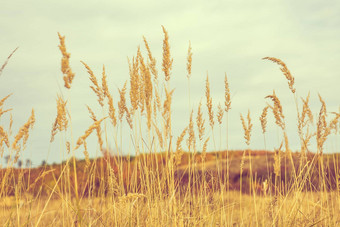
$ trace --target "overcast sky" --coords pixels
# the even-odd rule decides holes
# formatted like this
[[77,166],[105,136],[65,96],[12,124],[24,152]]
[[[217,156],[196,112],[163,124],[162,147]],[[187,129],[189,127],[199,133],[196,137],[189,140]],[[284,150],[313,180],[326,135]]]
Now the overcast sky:
[[[19,47],[0,77],[0,99],[12,92],[4,107],[13,108],[14,134],[26,122],[33,107],[36,113],[36,124],[30,137],[27,149],[22,154],[22,159],[30,158],[34,165],[39,165],[41,161],[58,162],[63,158],[59,150],[59,138],[53,144],[49,143],[51,127],[56,115],[56,96],[62,91],[69,102],[73,121],[73,138],[79,138],[91,123],[85,104],[87,104],[96,110],[98,105],[95,97],[90,89],[88,76],[80,61],[85,61],[99,77],[103,63],[107,70],[109,86],[117,102],[118,97],[117,90],[129,79],[127,58],[135,55],[138,46],[143,44],[142,37],[146,37],[156,58],[160,73],[163,35],[161,25],[165,26],[170,36],[171,54],[174,59],[171,81],[171,87],[175,88],[173,100],[173,132],[175,139],[187,124],[189,118],[186,70],[186,58],[189,41],[191,42],[193,54],[193,65],[191,81],[191,96],[195,111],[199,100],[204,101],[205,77],[209,74],[214,105],[224,101],[224,72],[228,75],[232,97],[232,108],[229,115],[229,149],[243,149],[245,146],[239,114],[246,115],[249,108],[254,125],[250,147],[263,150],[264,145],[258,118],[267,101],[263,98],[275,91],[283,105],[283,110],[286,117],[290,143],[293,150],[300,148],[296,131],[296,107],[285,78],[276,64],[262,59],[267,56],[280,58],[285,62],[294,77],[298,97],[305,97],[310,90],[312,111],[316,115],[320,108],[318,93],[326,100],[328,112],[339,111],[340,99],[340,2],[333,0],[326,1],[306,0],[302,1],[288,0],[261,1],[257,0],[241,1],[65,1],[52,1],[40,0],[33,3],[28,1],[5,1],[1,3],[0,14],[0,66],[14,48]],[[66,36],[66,46],[71,55],[70,64],[76,75],[70,91],[64,91],[60,66],[61,55],[58,46],[59,42],[57,32]],[[278,147],[277,129],[271,116],[268,121],[267,149]],[[339,136],[327,145],[327,152],[337,152]],[[8,119],[5,115],[1,120],[1,125],[8,125]],[[215,137],[218,144],[219,138],[219,131],[216,127]],[[81,149],[77,153],[78,158],[84,158]],[[95,148],[89,152],[93,158],[96,154]],[[222,139],[226,136],[222,127]],[[226,140],[222,140],[222,150]]]

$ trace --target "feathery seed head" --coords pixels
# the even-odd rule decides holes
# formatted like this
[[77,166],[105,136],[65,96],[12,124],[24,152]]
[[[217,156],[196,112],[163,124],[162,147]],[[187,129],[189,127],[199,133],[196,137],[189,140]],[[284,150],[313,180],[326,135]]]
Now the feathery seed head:
[[164,35],[163,46],[163,58],[162,69],[165,75],[165,80],[168,81],[169,81],[170,77],[170,72],[172,68],[173,59],[171,58],[170,51],[169,38],[168,33],[163,25],[162,27]]
[[245,121],[241,113],[240,116],[240,117],[244,131],[244,137],[246,141],[246,143],[249,147],[250,143],[251,134],[252,126],[253,126],[251,122],[250,113],[249,109],[248,111],[247,118],[247,124]]
[[203,140],[203,136],[205,131],[205,127],[204,126],[205,120],[203,119],[203,115],[201,109],[202,104],[200,101],[198,108],[198,110],[196,120],[197,125],[199,134],[199,138],[201,142]]
[[282,71],[288,81],[288,84],[290,89],[292,93],[295,93],[296,89],[294,87],[294,78],[291,74],[285,63],[281,60],[277,58],[271,57],[266,57],[262,59],[264,59],[269,60],[281,66],[280,70]]
[[154,80],[157,81],[158,79],[158,73],[156,67],[156,59],[152,56],[152,52],[151,51],[148,43],[145,37],[143,36],[144,43],[148,53],[148,67],[150,70],[153,76],[154,76]]
[[187,57],[187,73],[188,71],[187,77],[190,78],[191,76],[192,60],[192,54],[193,56],[192,52],[191,43],[189,40],[188,56]]
[[214,115],[212,107],[212,99],[210,95],[210,88],[208,76],[207,74],[206,83],[206,95],[207,105],[209,117],[210,125],[212,129],[214,125]]
[[[94,85],[89,87],[94,91],[94,93],[97,95],[99,104],[103,107],[104,106],[103,102],[104,98],[104,93],[103,89],[99,85],[96,77],[91,69],[85,62],[81,61],[81,62],[85,67],[87,70],[89,74],[89,78],[90,80],[93,84]],[[104,72],[103,72],[104,74],[106,73]],[[107,92],[106,93],[107,95]]]
[[219,102],[217,116],[218,122],[221,126],[222,123],[223,116],[224,114],[224,110],[223,110],[221,105]]
[[275,118],[276,120],[276,124],[284,130],[285,128],[284,117],[281,104],[279,99],[278,98],[275,93],[275,91],[273,91],[273,95],[266,96],[265,98],[269,98],[273,101],[274,105],[274,107],[269,106],[272,110]]
[[263,110],[261,115],[259,119],[260,119],[261,125],[262,131],[264,135],[266,131],[267,119],[267,113],[269,106],[266,106]]
[[225,111],[228,112],[230,110],[231,106],[231,97],[230,93],[229,86],[226,73],[225,74]]
[[70,54],[71,53],[67,53],[66,49],[65,40],[65,36],[61,36],[59,32],[58,34],[60,42],[59,48],[62,54],[61,66],[61,70],[64,75],[63,78],[65,84],[63,85],[70,90],[71,84],[75,75],[72,71],[69,64]]

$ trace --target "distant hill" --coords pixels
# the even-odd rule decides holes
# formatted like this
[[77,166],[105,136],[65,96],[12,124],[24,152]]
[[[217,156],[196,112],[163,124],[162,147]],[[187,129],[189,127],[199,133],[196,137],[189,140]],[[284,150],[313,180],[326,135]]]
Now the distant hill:
[[[108,193],[112,184],[112,178],[116,180],[116,187],[122,187],[124,191],[134,190],[138,192],[141,181],[146,181],[148,177],[158,178],[162,183],[162,176],[173,173],[168,169],[172,166],[175,185],[179,190],[185,190],[190,186],[199,185],[204,177],[207,189],[216,190],[229,187],[230,190],[240,190],[240,181],[242,175],[242,191],[246,193],[249,189],[250,178],[257,192],[261,193],[263,181],[268,181],[274,191],[278,181],[283,185],[290,186],[299,181],[299,186],[307,190],[318,190],[319,180],[319,170],[320,156],[312,153],[302,158],[300,153],[292,153],[292,160],[288,154],[261,150],[259,151],[223,151],[206,153],[204,157],[201,153],[193,154],[183,152],[179,160],[173,160],[174,165],[168,165],[172,156],[166,153],[150,154],[145,154],[134,157],[104,157],[91,160],[88,166],[84,160],[75,160],[78,192],[81,196],[95,195],[103,192]],[[47,165],[29,169],[0,169],[0,183],[7,173],[11,177],[10,181],[14,184],[3,185],[7,195],[13,195],[15,191],[15,185],[20,181],[21,190],[26,193],[35,194],[49,195],[58,181],[58,186],[56,190],[66,190],[63,184],[70,183],[68,190],[74,193],[73,183],[75,178],[73,160],[70,160],[61,164]],[[336,172],[340,166],[340,154],[323,155],[323,162],[326,179],[327,189],[332,190],[337,188]],[[229,170],[229,181],[227,178]]]

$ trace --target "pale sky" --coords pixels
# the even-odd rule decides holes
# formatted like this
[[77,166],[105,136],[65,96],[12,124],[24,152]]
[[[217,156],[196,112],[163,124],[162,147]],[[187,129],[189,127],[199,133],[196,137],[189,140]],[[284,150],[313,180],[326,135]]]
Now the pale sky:
[[[258,0],[238,1],[168,1],[65,1],[53,1],[40,0],[33,3],[28,1],[5,1],[1,3],[0,14],[0,66],[4,63],[7,57],[15,48],[19,47],[0,77],[0,100],[10,93],[14,94],[5,102],[5,108],[13,108],[14,134],[26,122],[33,107],[36,113],[36,124],[30,136],[27,148],[22,154],[22,159],[30,158],[34,165],[39,165],[43,159],[50,163],[59,161],[64,158],[59,149],[60,140],[57,135],[55,143],[49,143],[52,124],[56,116],[56,96],[62,91],[69,103],[73,121],[72,127],[74,140],[81,136],[91,123],[85,104],[98,111],[96,98],[90,89],[88,75],[80,61],[85,61],[93,70],[97,76],[101,76],[101,69],[104,63],[108,76],[109,86],[116,102],[119,98],[117,90],[129,79],[127,58],[135,55],[138,46],[143,44],[142,36],[146,37],[157,60],[158,69],[161,77],[162,45],[163,35],[161,25],[165,26],[170,36],[171,54],[174,59],[170,86],[175,89],[173,100],[173,135],[175,139],[188,123],[189,115],[186,70],[186,58],[189,41],[191,42],[193,54],[193,64],[191,82],[191,96],[196,117],[197,106],[201,98],[206,112],[204,91],[206,75],[208,71],[215,111],[218,103],[224,101],[224,72],[228,75],[232,97],[232,108],[229,115],[229,149],[246,149],[239,114],[246,115],[249,108],[254,125],[251,141],[251,149],[265,149],[258,118],[267,102],[264,98],[275,90],[283,105],[283,111],[286,116],[290,145],[293,150],[299,149],[299,142],[297,138],[296,107],[285,78],[277,65],[261,58],[268,56],[282,59],[287,65],[295,79],[295,85],[298,97],[306,97],[309,91],[311,95],[311,107],[315,117],[320,109],[318,93],[324,98],[329,112],[339,111],[340,101],[340,2],[334,0],[324,1],[308,0],[304,1],[286,0],[263,1]],[[57,32],[66,36],[66,46],[71,55],[70,65],[76,75],[70,92],[63,88],[62,74],[60,68],[61,55],[58,46],[59,42]],[[268,118],[267,149],[278,148],[277,130],[273,118]],[[326,152],[338,152],[339,136],[331,139],[326,148]],[[0,120],[1,125],[8,125],[8,115]],[[219,144],[219,130],[216,126],[215,133],[216,144]],[[89,151],[92,158],[96,156],[96,147]],[[84,158],[81,149],[76,151],[77,157]],[[221,149],[225,149],[225,139],[222,139]],[[125,140],[129,144],[130,138],[128,131]],[[222,131],[222,138],[226,138],[224,125]],[[89,140],[96,141],[95,134]],[[208,150],[214,149],[211,142]],[[212,132],[206,124],[208,134]]]

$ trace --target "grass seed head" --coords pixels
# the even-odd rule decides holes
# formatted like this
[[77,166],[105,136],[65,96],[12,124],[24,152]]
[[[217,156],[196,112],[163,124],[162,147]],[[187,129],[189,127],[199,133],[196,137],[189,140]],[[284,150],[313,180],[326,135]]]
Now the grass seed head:
[[261,115],[259,119],[260,119],[261,125],[262,131],[264,135],[266,131],[267,119],[267,113],[269,106],[266,106],[263,110]]
[[169,91],[165,86],[166,99],[165,100],[163,106],[163,111],[162,115],[164,120],[165,120],[165,131],[166,139],[171,131],[171,109],[172,95],[174,91],[174,90]]
[[152,56],[152,52],[151,51],[148,43],[145,37],[143,36],[144,43],[148,53],[148,68],[149,68],[151,72],[154,77],[154,81],[157,82],[158,80],[158,72],[156,68],[156,59]]
[[218,105],[218,109],[217,116],[218,122],[221,126],[223,117],[224,113],[224,109],[223,111],[221,104]]
[[134,111],[138,109],[139,99],[139,85],[140,81],[139,68],[139,63],[138,59],[132,58],[132,64],[129,60],[129,64],[130,82],[130,99],[131,105]]
[[245,121],[241,113],[240,116],[240,117],[244,131],[244,137],[246,141],[245,141],[248,146],[250,145],[251,134],[252,126],[253,126],[251,122],[250,113],[249,109],[248,111],[247,120],[247,124]]
[[110,93],[106,94],[108,95],[108,100],[109,112],[109,116],[114,127],[116,126],[117,122],[116,116],[115,113],[115,109],[114,107],[112,95]]
[[231,97],[230,92],[229,85],[227,77],[227,74],[225,74],[225,111],[228,112],[231,108]]
[[207,107],[209,116],[209,120],[211,128],[213,128],[214,124],[214,116],[212,104],[212,99],[210,93],[210,87],[208,75],[207,74],[206,81],[206,97],[207,105],[206,103]]
[[101,89],[103,93],[104,98],[107,97],[108,97],[109,92],[107,82],[107,78],[104,64],[103,66],[102,79],[102,89]]
[[187,141],[188,143],[189,151],[192,151],[192,147],[195,152],[195,145],[196,143],[194,130],[193,113],[193,111],[191,111],[189,123],[188,130],[189,138],[188,136],[188,141]]
[[296,89],[294,87],[294,78],[291,74],[285,63],[281,60],[277,58],[271,57],[266,57],[262,59],[264,59],[269,60],[281,66],[280,70],[282,71],[288,81],[288,84],[290,89],[292,93],[295,93]]
[[187,77],[190,78],[191,76],[192,60],[192,55],[193,55],[192,53],[191,42],[189,42],[189,45],[187,59],[187,74],[188,72]]
[[162,26],[163,31],[164,35],[163,46],[163,58],[162,69],[165,75],[165,80],[168,81],[170,80],[170,76],[172,67],[173,60],[171,57],[170,52],[170,48],[168,32],[166,30],[164,26]]
[[106,119],[108,117],[105,117],[100,120],[96,121],[85,131],[84,135],[82,135],[82,136],[78,138],[76,145],[77,146],[73,149],[75,150],[79,148],[79,146],[81,146],[89,135],[93,132],[93,130],[97,129],[100,125],[102,121]]
[[5,62],[0,69],[0,77],[4,69],[8,63],[9,60],[16,51],[17,51],[18,47],[16,48],[12,51],[12,52],[7,58]]
[[0,126],[0,147],[2,147],[3,142],[7,147],[8,148],[10,147],[8,135],[7,133],[1,125]]
[[118,89],[120,95],[120,99],[118,103],[119,115],[119,120],[122,121],[122,119],[127,108],[126,105],[126,100],[125,96],[126,92],[126,85],[127,83],[125,82],[123,87],[120,91],[120,89]]
[[64,82],[64,86],[69,89],[70,89],[73,79],[75,75],[70,67],[69,61],[70,57],[70,53],[67,53],[66,49],[65,40],[65,36],[61,36],[59,32],[58,34],[60,42],[59,48],[62,54],[61,66],[61,70],[64,75],[63,78]]
[[[99,85],[96,77],[91,69],[85,62],[81,61],[81,62],[85,67],[86,68],[89,75],[89,78],[93,85],[90,86],[90,87],[94,92],[97,96],[98,97],[98,101],[101,107],[105,106],[104,105],[103,103],[104,97],[104,93],[103,89]],[[105,75],[105,71],[104,70],[104,74],[103,77]]]
[[15,164],[19,157],[18,155],[20,150],[21,150],[21,146],[19,145],[18,144],[21,139],[23,139],[23,143],[22,144],[25,149],[25,146],[29,136],[29,129],[32,129],[35,122],[35,116],[33,108],[31,114],[31,115],[27,122],[22,126],[17,134],[14,139],[14,141],[11,146],[13,150],[17,151],[16,152],[15,159]]
[[277,125],[283,129],[281,130],[285,130],[285,125],[283,112],[282,107],[280,101],[276,95],[274,90],[273,92],[273,95],[266,96],[266,98],[270,98],[273,101],[274,105],[273,107],[269,106],[272,109],[276,122]]
[[202,110],[201,109],[202,104],[200,101],[198,108],[196,120],[197,127],[198,129],[200,142],[201,140],[202,142],[205,130],[205,125],[204,127],[205,121],[203,118]]

